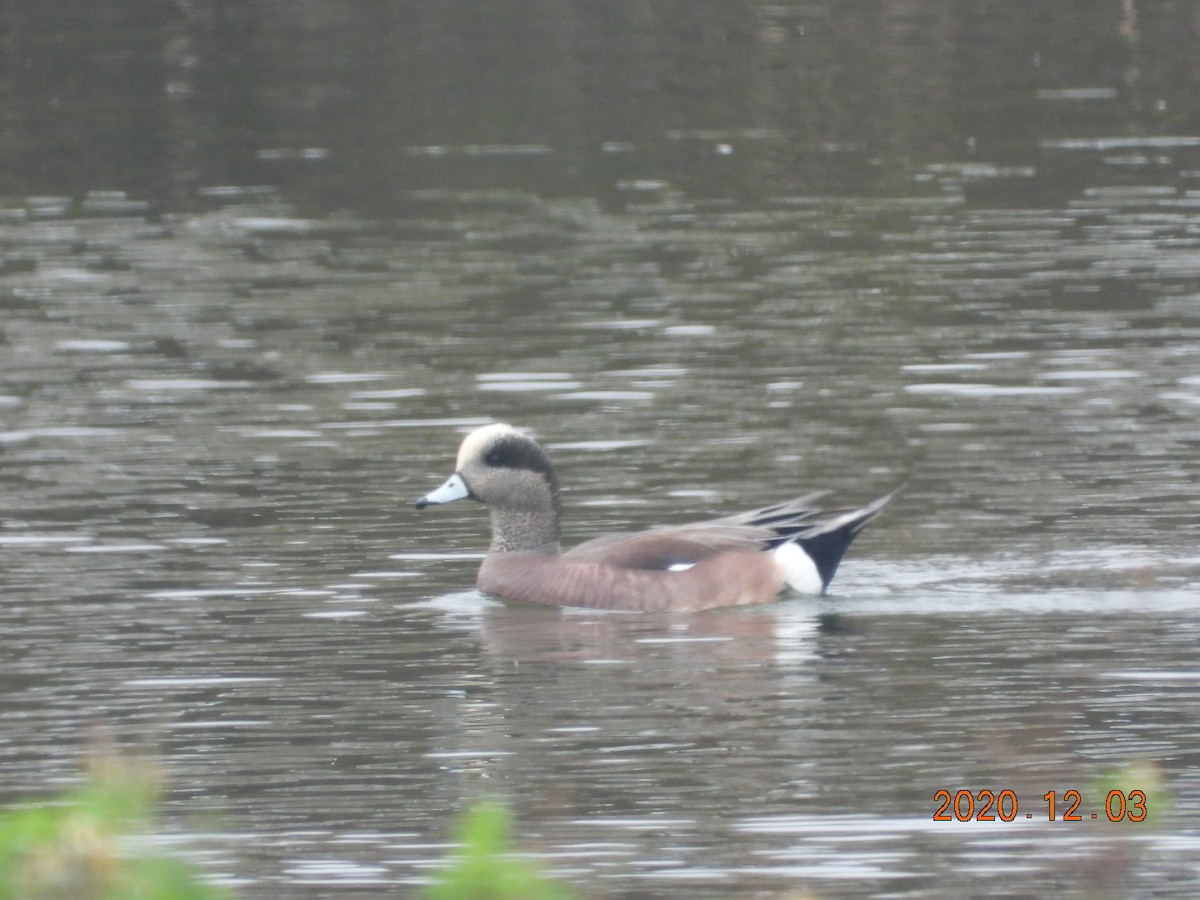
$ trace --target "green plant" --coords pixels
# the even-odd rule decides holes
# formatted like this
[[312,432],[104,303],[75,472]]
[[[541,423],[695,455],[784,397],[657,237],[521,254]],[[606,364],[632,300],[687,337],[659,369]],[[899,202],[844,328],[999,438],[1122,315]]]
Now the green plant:
[[1132,760],[1115,768],[1103,772],[1093,781],[1092,795],[1105,804],[1104,811],[1112,818],[1137,824],[1140,829],[1159,824],[1168,816],[1172,806],[1173,797],[1161,768],[1150,760]]
[[535,862],[515,856],[507,848],[512,818],[506,806],[493,800],[475,804],[462,818],[456,832],[458,847],[449,866],[441,872],[437,882],[425,891],[426,900],[570,900],[575,896],[569,889],[549,879]]
[[129,852],[130,837],[149,832],[161,784],[156,767],[143,761],[126,761],[105,753],[90,760],[87,780],[79,787],[56,800],[13,806],[0,812],[0,900],[232,900],[232,892],[204,883],[185,862],[161,855]]

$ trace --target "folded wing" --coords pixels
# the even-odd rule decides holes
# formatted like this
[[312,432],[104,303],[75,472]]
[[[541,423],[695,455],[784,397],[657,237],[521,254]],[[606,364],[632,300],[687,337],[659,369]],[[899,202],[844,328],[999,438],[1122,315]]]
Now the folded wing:
[[813,503],[826,493],[820,492],[741,514],[680,526],[666,526],[635,533],[607,536],[585,542],[565,552],[561,558],[565,561],[602,563],[623,568],[657,570],[681,570],[718,554],[733,551],[763,551],[795,539],[821,527],[821,522],[813,520],[821,511]]

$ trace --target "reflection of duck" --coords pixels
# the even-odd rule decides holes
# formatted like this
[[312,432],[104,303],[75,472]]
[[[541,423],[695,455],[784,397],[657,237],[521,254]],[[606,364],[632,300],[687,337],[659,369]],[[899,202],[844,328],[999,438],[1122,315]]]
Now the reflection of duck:
[[476,581],[482,590],[506,599],[552,605],[656,611],[684,611],[769,602],[787,590],[811,594],[824,593],[853,537],[896,495],[894,491],[861,508],[822,518],[811,504],[822,495],[814,494],[739,515],[692,524],[596,538],[562,553],[559,547],[561,510],[557,477],[549,458],[535,441],[510,426],[496,423],[474,431],[462,442],[453,476],[416,503],[418,509],[469,497],[488,505],[492,522],[492,542]]
[[[559,672],[603,669],[621,672],[657,673],[663,684],[704,684],[704,673],[719,668],[728,671],[753,671],[769,679],[776,668],[798,677],[817,657],[819,643],[832,617],[811,604],[801,602],[751,608],[714,609],[701,616],[666,612],[658,613],[558,608],[519,604],[489,604],[479,612],[478,623],[485,653],[502,664],[537,662],[563,665]],[[620,681],[626,676],[613,674]]]

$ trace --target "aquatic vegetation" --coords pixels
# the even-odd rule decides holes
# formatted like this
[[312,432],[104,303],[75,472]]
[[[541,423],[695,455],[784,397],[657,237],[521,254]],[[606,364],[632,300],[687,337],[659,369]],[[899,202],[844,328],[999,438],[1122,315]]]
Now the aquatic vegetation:
[[575,895],[567,888],[549,879],[535,862],[513,854],[507,845],[512,819],[507,806],[495,801],[483,801],[472,807],[463,817],[456,831],[457,851],[453,854],[450,865],[440,873],[437,882],[425,890],[425,900],[571,900]]
[[207,883],[184,861],[139,846],[136,839],[152,831],[156,803],[162,786],[158,771],[152,763],[104,754],[89,759],[87,777],[80,786],[55,799],[29,804],[15,804],[0,812],[0,900],[229,900],[235,896],[230,891]]
[[1104,772],[1093,780],[1092,796],[1103,803],[1102,811],[1110,821],[1126,821],[1144,827],[1151,825],[1161,825],[1170,812],[1173,804],[1173,794],[1160,767],[1153,761],[1145,759],[1136,759]]
[[[235,900],[234,891],[208,883],[185,861],[154,850],[145,839],[154,830],[156,805],[163,785],[159,770],[151,760],[126,758],[107,751],[93,754],[87,761],[86,776],[79,786],[49,800],[13,804],[0,810],[0,900]],[[548,878],[537,863],[514,853],[508,846],[512,817],[504,803],[489,801],[478,803],[463,815],[456,829],[456,847],[434,884],[425,891],[427,900],[574,900],[572,891]]]

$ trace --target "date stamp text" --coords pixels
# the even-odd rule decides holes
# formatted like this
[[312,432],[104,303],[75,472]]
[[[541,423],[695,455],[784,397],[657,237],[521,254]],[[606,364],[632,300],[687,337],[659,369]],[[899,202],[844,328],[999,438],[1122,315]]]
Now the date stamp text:
[[[1070,789],[1062,792],[1049,791],[1041,799],[1043,806],[1039,807],[1038,816],[1043,816],[1051,822],[1080,822],[1086,819],[1097,820],[1103,815],[1111,822],[1143,822],[1148,816],[1147,797],[1142,790],[1110,790],[1104,800],[1101,812],[1088,809],[1080,790]],[[986,821],[1012,822],[1019,818],[1035,819],[1035,813],[1023,810],[1015,791],[1006,789],[995,792],[988,789],[973,791],[964,789],[953,792],[940,788],[933,796],[937,807],[933,815],[933,821],[953,822]]]

